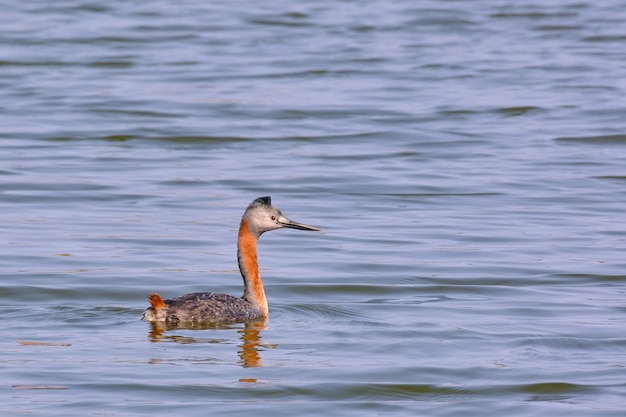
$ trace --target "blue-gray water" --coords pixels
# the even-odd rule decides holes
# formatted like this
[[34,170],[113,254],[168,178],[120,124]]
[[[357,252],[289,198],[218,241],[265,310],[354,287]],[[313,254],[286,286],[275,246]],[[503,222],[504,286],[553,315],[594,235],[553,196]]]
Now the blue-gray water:
[[[0,17],[0,314],[0,414],[11,416],[202,416],[206,415],[341,416],[622,416],[626,406],[626,54],[625,1],[361,1],[179,2],[15,1],[3,1]],[[323,228],[319,233],[286,230],[265,234],[260,241],[260,264],[270,305],[270,319],[264,325],[160,332],[139,319],[152,290],[168,297],[196,291],[243,292],[234,254],[238,222],[248,202],[267,194],[291,219]]]

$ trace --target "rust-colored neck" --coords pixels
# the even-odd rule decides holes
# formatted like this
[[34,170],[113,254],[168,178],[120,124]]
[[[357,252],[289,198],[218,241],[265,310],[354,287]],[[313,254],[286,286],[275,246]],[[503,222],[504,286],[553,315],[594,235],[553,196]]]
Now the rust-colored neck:
[[258,266],[256,244],[257,246],[257,237],[251,233],[248,224],[248,220],[244,218],[241,223],[239,231],[238,242],[238,260],[240,271],[244,281],[244,291],[243,298],[249,302],[258,306],[262,311],[264,316],[268,317],[268,307]]

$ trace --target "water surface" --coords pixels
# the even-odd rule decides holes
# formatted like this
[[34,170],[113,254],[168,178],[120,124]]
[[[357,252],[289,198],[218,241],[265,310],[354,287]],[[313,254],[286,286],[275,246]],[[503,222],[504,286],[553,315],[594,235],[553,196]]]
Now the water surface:
[[[0,309],[6,324],[0,332],[3,415],[84,416],[207,415],[378,415],[621,416],[625,407],[626,304],[625,300],[626,90],[623,54],[625,6],[622,2],[433,2],[272,2],[257,6],[240,2],[63,2],[7,2],[0,17],[0,85],[4,99],[0,104]],[[234,247],[240,217],[250,200],[267,194],[292,219],[323,228],[318,234],[284,230],[263,235],[258,253],[270,306],[267,323],[166,331],[139,320],[150,291],[169,297],[196,291],[242,292]]]

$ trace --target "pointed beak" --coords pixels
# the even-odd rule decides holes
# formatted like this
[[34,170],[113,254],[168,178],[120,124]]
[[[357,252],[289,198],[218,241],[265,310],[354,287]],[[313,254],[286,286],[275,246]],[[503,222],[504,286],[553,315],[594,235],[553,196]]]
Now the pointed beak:
[[288,228],[296,229],[301,230],[320,231],[320,229],[315,227],[295,222],[285,217],[282,217],[279,221],[278,223],[282,226]]

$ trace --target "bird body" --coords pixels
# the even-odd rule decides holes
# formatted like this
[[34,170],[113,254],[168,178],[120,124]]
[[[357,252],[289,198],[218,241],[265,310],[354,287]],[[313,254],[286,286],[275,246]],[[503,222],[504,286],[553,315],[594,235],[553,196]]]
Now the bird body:
[[260,235],[267,231],[286,227],[302,230],[311,230],[318,231],[318,228],[294,222],[285,217],[280,211],[271,205],[271,198],[268,196],[255,199],[246,209],[241,222],[238,235],[238,264],[244,283],[244,293],[241,299],[230,295],[211,292],[201,292],[183,295],[175,298],[164,300],[158,293],[153,293],[147,298],[151,306],[144,311],[142,319],[153,322],[164,322],[170,325],[234,322],[246,322],[261,319],[268,317],[268,306],[259,270],[257,256],[257,242]]

